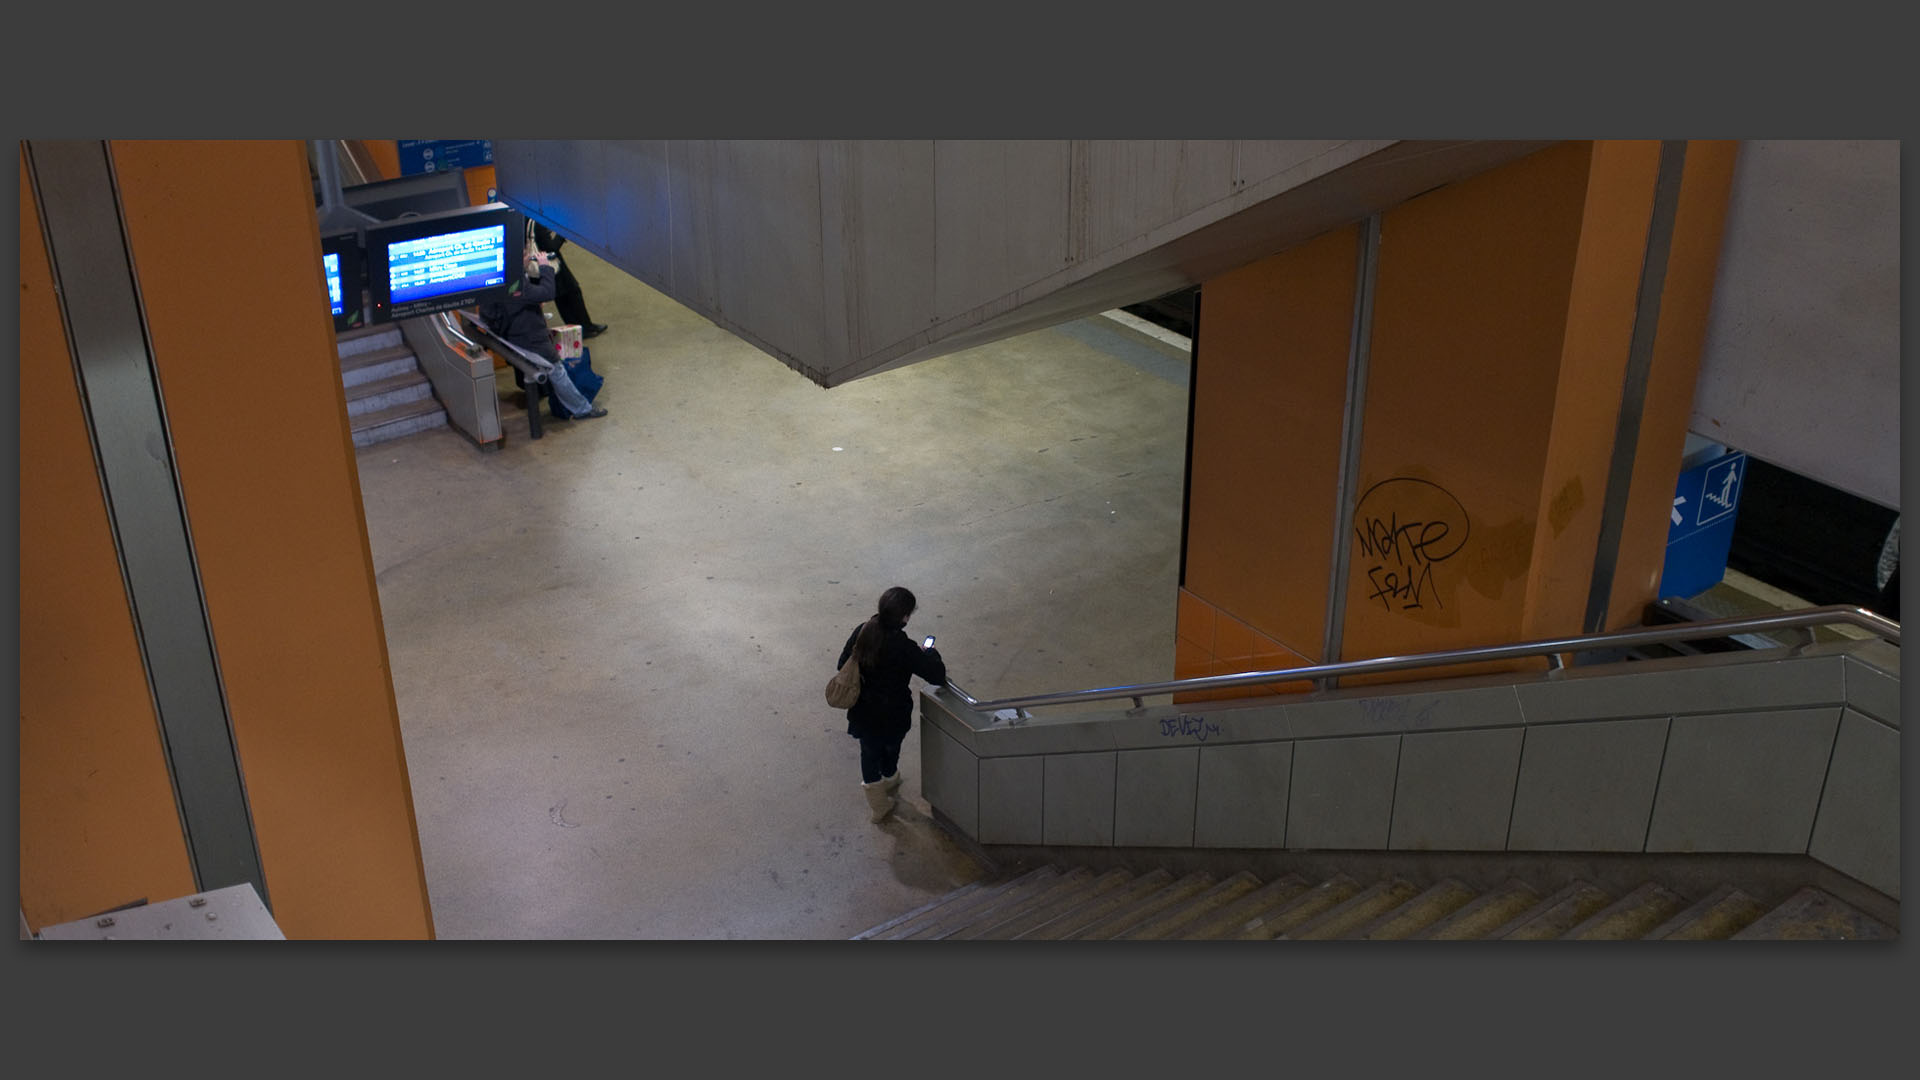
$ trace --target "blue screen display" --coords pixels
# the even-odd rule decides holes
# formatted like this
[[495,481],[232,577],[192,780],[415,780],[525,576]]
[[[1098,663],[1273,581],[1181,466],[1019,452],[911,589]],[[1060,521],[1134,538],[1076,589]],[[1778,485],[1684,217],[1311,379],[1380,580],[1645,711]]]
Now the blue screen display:
[[323,255],[327,290],[329,295],[331,315],[338,316],[343,314],[343,291],[340,270],[340,256],[336,253]]
[[388,243],[387,249],[391,303],[399,305],[502,284],[506,281],[506,226],[496,225]]

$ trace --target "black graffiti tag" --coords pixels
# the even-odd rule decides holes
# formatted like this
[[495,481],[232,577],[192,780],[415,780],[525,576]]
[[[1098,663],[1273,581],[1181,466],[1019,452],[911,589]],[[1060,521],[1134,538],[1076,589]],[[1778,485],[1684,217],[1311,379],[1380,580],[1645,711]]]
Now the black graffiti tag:
[[1432,482],[1408,477],[1395,477],[1373,485],[1359,500],[1354,523],[1359,557],[1358,561],[1373,589],[1367,598],[1379,600],[1388,612],[1420,610],[1429,600],[1438,607],[1445,606],[1434,583],[1434,566],[1460,553],[1471,529],[1464,506],[1449,491]]

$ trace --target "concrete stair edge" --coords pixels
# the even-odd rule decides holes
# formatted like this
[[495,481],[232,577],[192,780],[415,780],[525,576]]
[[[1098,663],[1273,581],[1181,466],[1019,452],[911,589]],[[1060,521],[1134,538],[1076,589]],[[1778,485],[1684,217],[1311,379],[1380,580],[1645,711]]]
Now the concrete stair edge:
[[996,882],[983,883],[980,888],[954,898],[952,903],[932,909],[915,919],[897,926],[886,934],[878,935],[871,940],[903,940],[945,917],[972,910],[986,903],[1010,888],[1029,880],[1050,867],[1042,866],[1019,873]]
[[1020,915],[984,930],[979,938],[989,940],[1007,940],[1016,939],[1033,930],[1058,920],[1071,917],[1083,909],[1100,901],[1101,897],[1114,890],[1123,888],[1135,878],[1130,870],[1115,868],[1097,876],[1082,887],[1055,899],[1039,904]]
[[1137,925],[1120,936],[1127,940],[1153,940],[1175,937],[1190,924],[1259,887],[1260,879],[1249,871],[1242,870],[1223,879],[1204,891]]
[[1160,890],[1114,911],[1104,918],[1070,936],[1071,940],[1110,940],[1116,938],[1175,904],[1211,887],[1217,882],[1209,872],[1200,871],[1182,876]]
[[1039,868],[1024,879],[981,904],[962,912],[953,913],[951,918],[940,919],[918,932],[907,935],[906,940],[943,940],[955,934],[977,925],[984,919],[996,920],[1018,909],[1020,905],[1045,892],[1064,876],[1057,866],[1047,865]]
[[1017,935],[1013,940],[1065,940],[1082,928],[1092,925],[1118,909],[1158,890],[1175,880],[1171,872],[1160,867],[1134,877],[1123,886],[1042,924]]

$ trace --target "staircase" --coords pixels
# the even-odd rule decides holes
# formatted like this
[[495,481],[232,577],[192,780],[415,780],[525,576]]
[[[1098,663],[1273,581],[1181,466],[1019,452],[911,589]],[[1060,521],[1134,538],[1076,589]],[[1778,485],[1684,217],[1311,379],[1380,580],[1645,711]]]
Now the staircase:
[[1548,894],[1516,879],[1483,891],[1450,877],[1422,884],[1397,876],[1364,883],[1342,873],[1316,883],[1291,873],[1266,882],[1244,871],[1221,878],[1203,871],[1178,877],[1159,867],[1138,875],[1124,868],[1102,872],[1049,865],[989,881],[976,882],[855,936],[854,940],[1653,940],[1819,940],[1896,939],[1898,931],[1818,888],[1805,887],[1770,905],[1728,885],[1691,899],[1650,881],[1618,897],[1578,879]]
[[364,447],[448,424],[445,410],[433,394],[430,383],[396,325],[386,324],[347,331],[336,335],[354,446]]

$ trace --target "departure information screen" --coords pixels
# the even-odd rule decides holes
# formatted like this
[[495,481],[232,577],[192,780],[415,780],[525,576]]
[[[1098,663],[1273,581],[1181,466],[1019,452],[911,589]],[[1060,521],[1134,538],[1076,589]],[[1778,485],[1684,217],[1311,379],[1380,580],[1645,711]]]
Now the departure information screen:
[[339,316],[344,313],[343,298],[343,290],[340,269],[340,256],[336,252],[323,255],[326,282],[332,315]]
[[394,306],[499,285],[506,281],[506,225],[497,225],[432,235],[416,239],[390,242],[387,248],[391,302]]

